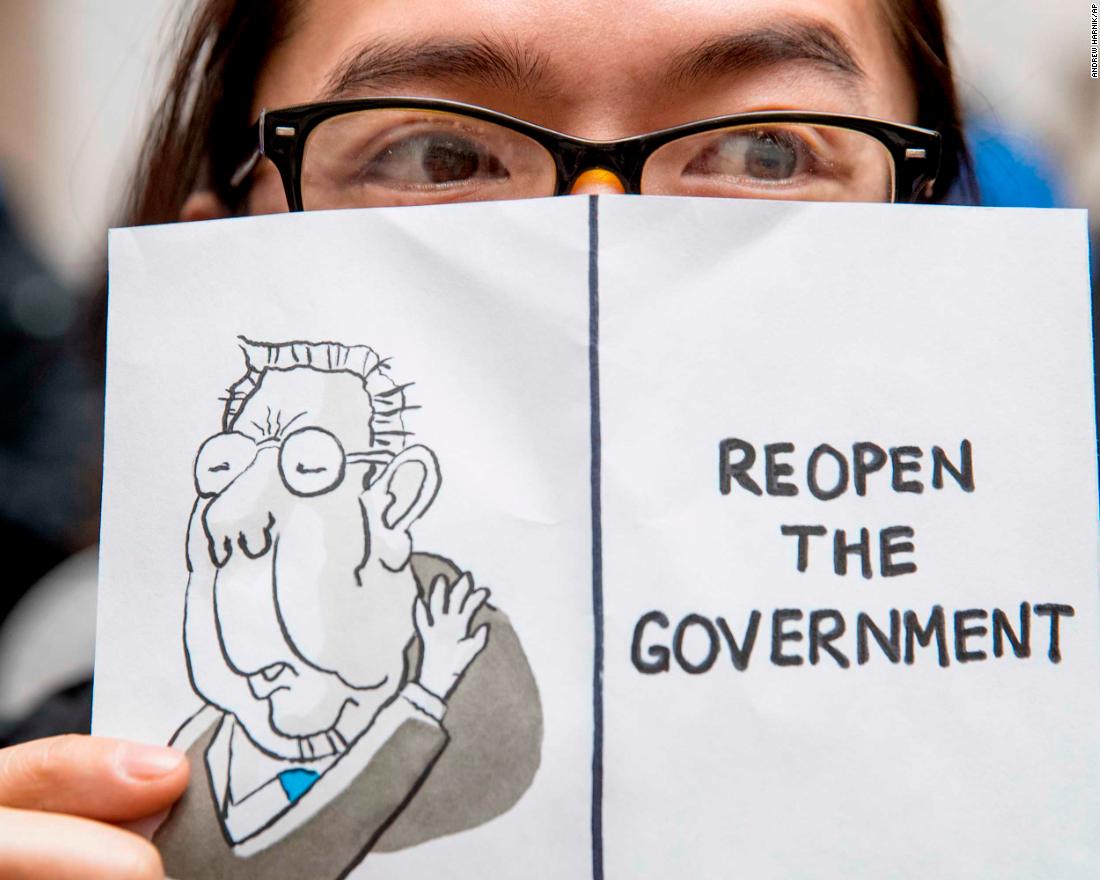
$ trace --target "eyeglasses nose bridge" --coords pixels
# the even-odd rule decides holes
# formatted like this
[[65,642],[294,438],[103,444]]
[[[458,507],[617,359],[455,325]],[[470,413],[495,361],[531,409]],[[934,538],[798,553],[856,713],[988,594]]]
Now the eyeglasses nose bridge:
[[557,194],[567,194],[573,191],[582,176],[595,172],[613,175],[622,186],[624,192],[637,194],[637,158],[632,150],[624,150],[622,142],[615,145],[605,145],[593,143],[562,144],[559,154],[559,178]]
[[619,175],[614,172],[602,167],[586,168],[575,180],[569,191],[570,195],[611,194],[624,194],[626,190],[625,183]]

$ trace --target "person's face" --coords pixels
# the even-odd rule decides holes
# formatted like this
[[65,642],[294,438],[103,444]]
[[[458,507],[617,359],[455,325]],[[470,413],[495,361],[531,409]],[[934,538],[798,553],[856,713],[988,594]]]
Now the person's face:
[[[371,465],[345,455],[372,449],[371,403],[360,378],[349,373],[321,373],[307,368],[267,372],[234,420],[232,431],[206,440],[196,460],[196,484],[201,497],[192,528],[201,525],[201,537],[188,543],[190,570],[211,569],[218,645],[188,644],[194,665],[198,652],[218,651],[212,662],[227,665],[241,684],[225,706],[250,726],[257,714],[249,705],[259,703],[272,730],[281,737],[298,738],[321,734],[334,726],[345,707],[370,701],[374,692],[401,679],[405,646],[412,635],[412,605],[416,591],[408,577],[378,558],[386,547],[376,500],[366,487]],[[200,689],[208,683],[202,674],[195,676]],[[215,672],[214,685],[224,676]]]
[[[392,95],[443,98],[486,106],[576,136],[599,140],[619,138],[712,116],[763,110],[816,110],[914,122],[916,96],[897,55],[880,0],[817,0],[810,6],[800,0],[593,0],[581,4],[547,0],[307,0],[291,26],[289,36],[273,53],[258,82],[254,112],[331,98]],[[252,214],[286,210],[285,198],[274,166],[260,163],[247,207]],[[433,64],[433,50],[448,49],[447,64]],[[454,49],[468,54],[457,64]]]

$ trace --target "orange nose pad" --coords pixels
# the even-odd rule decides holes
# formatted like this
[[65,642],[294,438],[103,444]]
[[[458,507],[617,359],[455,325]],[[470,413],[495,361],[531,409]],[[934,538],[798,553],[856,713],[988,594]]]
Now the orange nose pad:
[[602,168],[592,168],[582,173],[577,179],[570,190],[570,194],[580,195],[593,194],[625,194],[625,188],[620,178],[612,171]]

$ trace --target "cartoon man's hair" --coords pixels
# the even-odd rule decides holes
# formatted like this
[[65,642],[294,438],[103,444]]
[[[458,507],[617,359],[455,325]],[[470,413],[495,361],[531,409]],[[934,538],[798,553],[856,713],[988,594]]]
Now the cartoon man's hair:
[[373,446],[396,453],[403,448],[410,433],[404,428],[403,413],[409,409],[404,393],[411,383],[399,386],[388,375],[389,363],[370,347],[362,345],[349,346],[335,342],[315,342],[297,341],[278,343],[255,342],[240,335],[240,346],[246,360],[246,374],[228,388],[222,423],[223,431],[231,431],[238,415],[247,400],[257,388],[264,373],[269,370],[311,369],[320,372],[347,372],[359,377],[371,401],[372,413],[370,426]]

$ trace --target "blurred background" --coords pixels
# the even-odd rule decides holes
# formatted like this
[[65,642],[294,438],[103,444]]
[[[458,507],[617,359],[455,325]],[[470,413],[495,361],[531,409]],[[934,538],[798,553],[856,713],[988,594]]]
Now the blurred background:
[[[117,215],[135,154],[173,47],[173,27],[183,0],[0,0],[0,388],[6,407],[0,431],[0,543],[9,562],[0,592],[0,622],[28,586],[96,538],[96,489],[102,407],[100,367],[90,346],[82,306],[102,279],[106,229]],[[1076,0],[945,0],[984,198],[993,205],[1092,207],[1093,241],[1100,241],[1100,83],[1089,78],[1089,3]],[[94,553],[87,553],[68,577],[94,581]],[[0,719],[11,706],[0,655]]]

